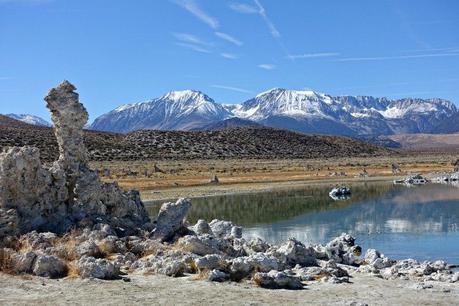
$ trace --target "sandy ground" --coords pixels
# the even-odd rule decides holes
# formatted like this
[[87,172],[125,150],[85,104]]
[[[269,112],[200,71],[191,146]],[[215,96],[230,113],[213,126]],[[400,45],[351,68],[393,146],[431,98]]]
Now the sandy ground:
[[175,278],[152,275],[147,276],[139,275],[130,275],[132,282],[70,279],[52,280],[36,277],[13,276],[0,274],[0,305],[160,305],[307,305],[348,305],[354,304],[383,305],[457,305],[459,300],[459,284],[448,284],[433,282],[426,284],[432,288],[421,289],[416,282],[401,280],[390,281],[362,274],[355,274],[350,284],[331,284],[325,283],[313,284],[300,291],[278,290],[269,290],[256,287],[252,284],[222,283],[215,283],[199,280],[194,280],[189,277]]

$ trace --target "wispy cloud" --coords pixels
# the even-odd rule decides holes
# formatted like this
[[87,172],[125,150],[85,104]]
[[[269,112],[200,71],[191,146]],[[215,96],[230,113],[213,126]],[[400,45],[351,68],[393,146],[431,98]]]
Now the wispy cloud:
[[408,55],[386,56],[364,57],[352,57],[336,59],[335,61],[342,62],[368,61],[384,61],[391,60],[412,59],[423,58],[446,57],[452,57],[459,56],[459,52],[454,52],[452,53],[434,53],[426,54]]
[[239,13],[246,14],[258,14],[259,12],[260,11],[256,7],[242,3],[233,3],[228,6],[231,8],[231,9]]
[[215,32],[215,35],[220,38],[233,44],[239,46],[243,45],[243,43],[241,41],[226,33],[220,32],[216,31],[218,32]]
[[8,80],[12,79],[12,77],[6,76],[0,76],[0,81],[4,80]]
[[229,59],[233,60],[238,58],[238,56],[234,54],[228,53],[221,53],[220,55],[225,58],[228,59]]
[[178,41],[185,43],[203,46],[207,47],[212,46],[212,44],[204,41],[194,35],[186,33],[173,33],[173,34]]
[[216,88],[228,90],[243,93],[253,93],[253,91],[237,87],[222,85],[214,84],[216,85],[211,85],[211,87]]
[[417,53],[436,52],[459,52],[459,46],[454,46],[456,47],[438,48],[428,48],[418,49],[404,50],[401,52],[412,53]]
[[200,8],[194,0],[177,0],[174,2],[186,10],[200,20],[206,24],[214,30],[217,30],[219,26],[219,23],[217,19],[211,16]]
[[276,66],[272,64],[259,64],[258,67],[265,70],[272,70],[276,68]]
[[202,53],[213,53],[208,49],[206,48],[201,46],[188,43],[178,42],[176,42],[176,46],[177,45],[181,47],[187,48],[194,51]]
[[292,59],[301,59],[316,58],[331,57],[335,57],[340,55],[340,53],[334,52],[324,52],[320,53],[314,53],[296,54],[292,54],[287,56],[287,58]]
[[254,0],[254,2],[258,8],[258,12],[265,22],[269,29],[271,34],[274,38],[280,38],[281,36],[280,32],[279,32],[274,24],[267,15],[265,8],[262,5],[259,0]]

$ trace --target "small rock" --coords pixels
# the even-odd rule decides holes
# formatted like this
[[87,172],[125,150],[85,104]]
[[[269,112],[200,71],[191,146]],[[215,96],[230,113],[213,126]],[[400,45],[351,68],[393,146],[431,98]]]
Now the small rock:
[[209,255],[206,255],[206,256],[195,259],[194,262],[196,266],[199,271],[206,270],[212,270],[223,267],[224,263],[223,257],[219,255],[213,254]]
[[230,276],[226,273],[222,271],[213,269],[209,274],[208,279],[210,281],[219,282],[223,282],[229,280]]
[[193,253],[202,256],[210,254],[220,253],[220,251],[214,246],[208,243],[207,243],[196,236],[188,235],[183,237],[182,237],[177,241],[177,245],[180,249],[184,251]]
[[38,255],[35,261],[33,269],[33,274],[39,276],[45,277],[54,278],[64,277],[67,272],[67,268],[65,264],[58,258],[54,256],[42,255]]
[[77,265],[79,273],[82,278],[93,278],[109,280],[114,279],[118,279],[120,271],[118,266],[113,264],[105,259],[97,259],[93,257],[84,256],[78,261]]
[[28,273],[32,272],[33,265],[35,260],[37,256],[34,252],[26,252],[28,253],[17,255],[15,256],[14,261],[14,271],[18,273]]
[[222,238],[226,238],[230,236],[231,236],[231,232],[234,225],[231,222],[218,220],[215,219],[210,222],[209,225],[211,229],[213,234],[217,237]]
[[316,264],[315,252],[312,247],[307,247],[297,240],[291,237],[289,240],[278,247],[274,247],[269,250],[266,254],[276,258],[279,264],[279,268],[284,269],[293,267],[298,264],[302,266],[308,266]]
[[255,274],[253,278],[254,282],[261,287],[271,289],[285,289],[296,290],[303,289],[303,285],[298,277],[287,275],[286,273],[273,270],[267,273],[260,272]]
[[75,251],[76,255],[77,253],[78,258],[80,258],[84,256],[95,257],[99,257],[101,253],[99,248],[96,243],[92,240],[88,240],[83,242],[76,246]]
[[212,231],[208,223],[204,220],[200,219],[191,229],[197,234],[199,235],[208,234],[212,234]]

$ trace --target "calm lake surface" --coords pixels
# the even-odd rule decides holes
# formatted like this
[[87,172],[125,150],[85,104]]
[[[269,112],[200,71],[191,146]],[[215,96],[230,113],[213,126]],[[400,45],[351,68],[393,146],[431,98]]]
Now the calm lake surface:
[[[415,187],[395,186],[389,183],[363,183],[351,185],[353,193],[350,199],[336,202],[327,196],[332,186],[310,186],[299,189],[283,190],[259,193],[218,196],[193,199],[193,205],[188,218],[191,224],[202,218],[208,221],[215,219],[229,220],[244,227],[245,238],[260,237],[272,243],[279,242],[294,237],[306,243],[325,243],[344,232],[354,235],[363,249],[375,248],[392,258],[414,258],[420,260],[430,260],[443,259],[452,264],[459,264],[459,188],[449,185],[432,184]],[[159,202],[147,206],[151,215],[156,216],[159,209]]]

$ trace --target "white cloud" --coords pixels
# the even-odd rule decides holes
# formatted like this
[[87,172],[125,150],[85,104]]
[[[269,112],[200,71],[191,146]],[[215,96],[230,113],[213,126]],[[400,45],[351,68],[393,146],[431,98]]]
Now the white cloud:
[[231,3],[229,7],[233,10],[239,13],[246,14],[258,14],[259,12],[259,11],[256,7],[249,5],[241,3]]
[[246,89],[245,89],[237,87],[222,85],[214,84],[216,85],[211,85],[211,87],[216,88],[222,89],[229,90],[237,92],[246,93],[252,93],[254,92]]
[[212,44],[204,41],[194,35],[186,33],[173,33],[173,34],[177,40],[178,40],[181,42],[190,44],[199,45],[207,47],[212,46]]
[[276,68],[276,66],[272,64],[262,64],[258,65],[259,68],[267,70],[272,70]]
[[314,53],[300,54],[296,54],[288,55],[287,57],[290,59],[303,59],[312,58],[331,57],[335,57],[340,55],[340,53],[332,52],[325,52],[321,53]]
[[254,0],[254,2],[257,6],[258,7],[260,16],[262,17],[269,29],[272,36],[277,39],[281,37],[281,35],[273,23],[268,17],[264,8],[260,2],[259,0]]
[[219,26],[219,23],[217,19],[211,16],[200,8],[196,3],[194,0],[176,0],[175,3],[176,3],[183,8],[189,12],[214,30],[217,30]]
[[410,59],[423,58],[440,57],[444,57],[459,56],[459,52],[455,52],[451,53],[452,52],[448,53],[433,53],[429,54],[407,55],[387,56],[365,57],[353,57],[337,59],[336,61],[342,62],[361,61],[382,61],[391,60]]
[[233,60],[238,58],[238,56],[234,54],[228,53],[221,53],[220,55],[225,58],[227,59],[231,59]]
[[212,53],[209,49],[196,45],[188,43],[178,42],[176,42],[176,45],[193,50],[194,51],[202,53]]
[[238,46],[241,46],[243,43],[241,41],[226,33],[220,32],[215,32],[215,35],[220,38]]
[[8,80],[12,79],[12,77],[6,76],[0,76],[0,81],[3,80]]

